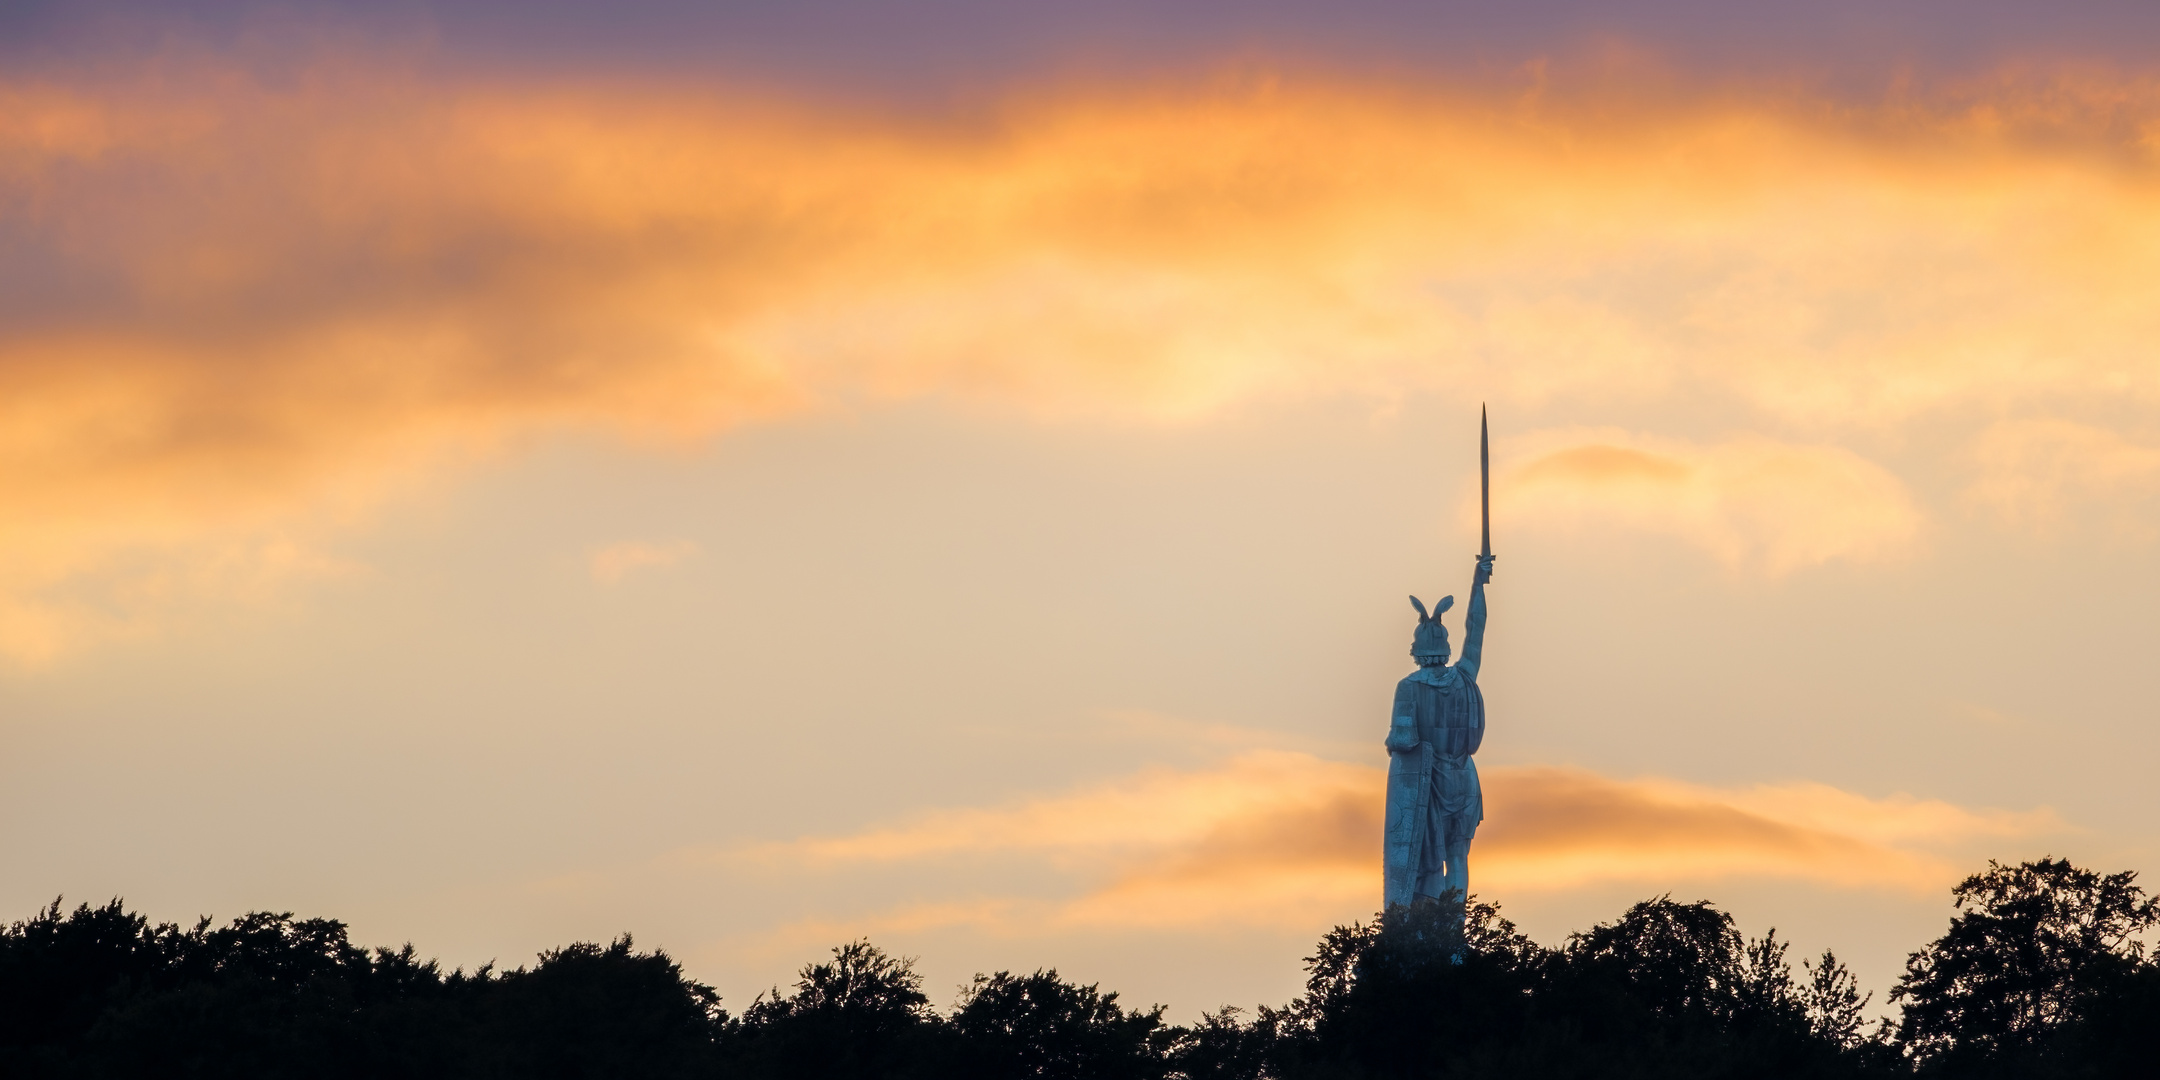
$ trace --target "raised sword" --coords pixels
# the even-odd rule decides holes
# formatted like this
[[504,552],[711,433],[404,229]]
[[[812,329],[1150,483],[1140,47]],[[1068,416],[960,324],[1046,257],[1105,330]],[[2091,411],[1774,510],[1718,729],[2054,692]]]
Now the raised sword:
[[1486,408],[1481,403],[1480,458],[1481,500],[1481,560],[1490,560],[1492,556],[1490,540],[1490,518],[1489,497],[1490,493],[1489,470],[1489,435]]

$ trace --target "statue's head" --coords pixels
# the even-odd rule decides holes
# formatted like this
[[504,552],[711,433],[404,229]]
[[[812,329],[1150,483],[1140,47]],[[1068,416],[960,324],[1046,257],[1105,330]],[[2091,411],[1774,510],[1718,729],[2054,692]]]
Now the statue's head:
[[1451,595],[1442,598],[1429,615],[1423,603],[1415,595],[1409,598],[1420,619],[1414,633],[1411,655],[1420,666],[1432,666],[1445,664],[1451,654],[1447,631],[1438,617],[1453,605],[1454,599]]

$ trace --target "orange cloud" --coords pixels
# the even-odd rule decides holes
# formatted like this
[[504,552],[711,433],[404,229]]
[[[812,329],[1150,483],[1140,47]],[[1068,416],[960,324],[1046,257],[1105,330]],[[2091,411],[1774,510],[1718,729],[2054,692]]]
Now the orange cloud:
[[1971,453],[1980,473],[1966,491],[1970,501],[2008,520],[2043,526],[2058,523],[2076,505],[2105,505],[2120,513],[2130,497],[2160,493],[2160,446],[2143,445],[2107,428],[2054,418],[1999,422],[1989,427],[1976,439]]
[[1535,448],[1508,472],[1499,489],[1502,509],[1511,520],[1566,529],[1622,527],[1676,536],[1709,552],[1729,566],[1779,574],[1837,559],[1871,561],[1907,553],[1921,532],[1922,516],[1903,483],[1883,468],[1839,447],[1792,445],[1755,437],[1707,447],[1616,432],[1565,432],[1528,436],[1521,442]]
[[[1295,926],[1357,914],[1377,904],[1382,770],[1283,751],[1257,751],[1200,771],[1152,769],[1120,782],[1001,807],[946,810],[853,835],[770,845],[737,857],[792,864],[934,863],[957,858],[1014,858],[1051,864],[1075,875],[1075,892],[1061,900],[984,896],[923,902],[882,916],[893,927],[917,928],[950,922],[1119,927],[1238,923]],[[1489,817],[1472,851],[1473,882],[1482,895],[1503,897],[1611,881],[1635,882],[1650,890],[1711,878],[1801,878],[1847,888],[1928,892],[1956,879],[1959,865],[1946,855],[1974,841],[2027,836],[2062,827],[2051,811],[1984,811],[1901,795],[1877,799],[1807,782],[1726,790],[1653,778],[1620,780],[1577,769],[1534,767],[1483,769]]]
[[[1690,534],[1727,559],[1787,568],[1894,547],[1896,513],[1879,475],[1833,453],[1841,431],[2046,397],[2160,401],[2160,370],[2120,346],[2160,332],[2145,284],[2160,275],[2160,191],[2147,164],[2160,94],[2139,80],[1995,87],[1957,105],[1856,108],[1762,93],[1576,103],[1344,81],[1025,95],[966,124],[788,108],[708,89],[431,83],[375,69],[365,57],[332,60],[275,87],[209,64],[146,72],[136,84],[0,83],[0,196],[15,290],[0,317],[0,623],[0,650],[47,654],[100,631],[82,588],[127,593],[137,565],[179,575],[281,536],[333,536],[338,522],[429,471],[561,427],[600,427],[642,439],[691,439],[752,417],[933,394],[1026,413],[1185,420],[1254,399],[1464,388],[1526,410],[1556,400],[1661,400],[1683,390],[1741,403],[1768,426],[1819,433],[1806,453],[1683,461],[1691,476],[1790,467],[1801,481],[1873,491],[1889,518],[1776,546],[1746,496],[1717,495]],[[1583,491],[1626,485],[1579,455],[1552,466]]]
[[699,547],[693,542],[682,539],[663,542],[624,541],[592,551],[588,560],[591,576],[597,582],[608,584],[619,582],[633,571],[646,568],[661,569],[675,565],[697,553]]

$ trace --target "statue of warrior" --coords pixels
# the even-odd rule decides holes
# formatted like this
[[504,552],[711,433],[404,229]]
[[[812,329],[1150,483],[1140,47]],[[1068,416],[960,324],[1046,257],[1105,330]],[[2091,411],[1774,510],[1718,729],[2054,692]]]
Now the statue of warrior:
[[1458,904],[1468,897],[1467,852],[1483,815],[1482,791],[1473,758],[1485,730],[1484,702],[1477,682],[1486,618],[1485,584],[1490,580],[1493,558],[1489,553],[1479,556],[1468,603],[1461,659],[1451,665],[1448,634],[1439,617],[1453,605],[1453,596],[1444,597],[1429,614],[1417,597],[1410,597],[1419,617],[1410,652],[1419,669],[1399,682],[1395,694],[1390,730],[1385,743],[1390,754],[1384,844],[1384,902],[1390,907],[1448,895]]

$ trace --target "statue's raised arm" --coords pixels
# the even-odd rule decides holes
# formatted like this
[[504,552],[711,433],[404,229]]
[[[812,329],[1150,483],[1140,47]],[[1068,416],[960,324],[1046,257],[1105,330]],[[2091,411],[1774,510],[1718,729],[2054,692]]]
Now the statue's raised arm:
[[1464,679],[1475,681],[1482,659],[1482,644],[1487,618],[1487,609],[1484,585],[1490,578],[1493,556],[1483,555],[1478,558],[1464,624],[1464,640],[1461,659],[1455,665]]

